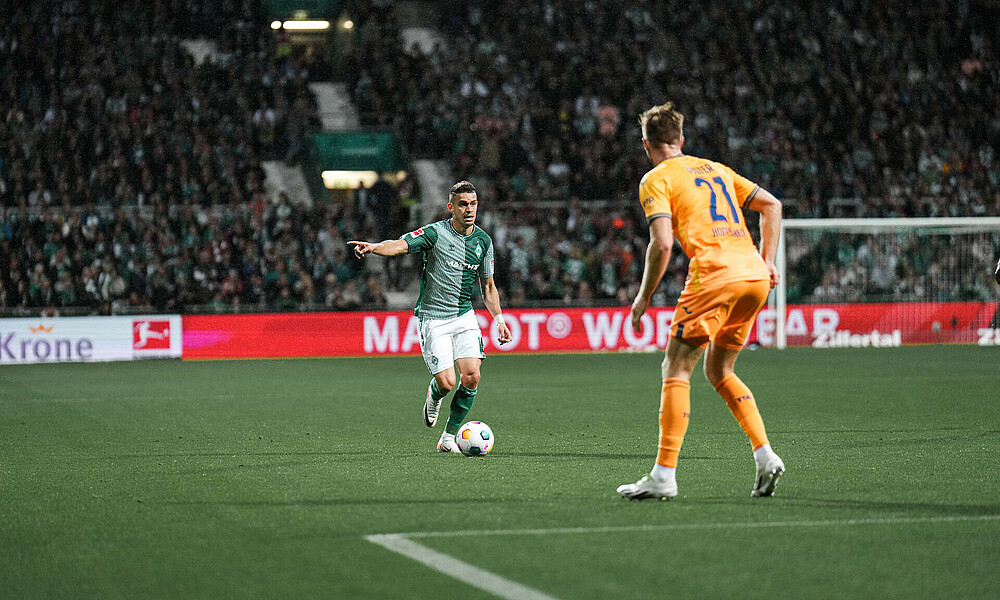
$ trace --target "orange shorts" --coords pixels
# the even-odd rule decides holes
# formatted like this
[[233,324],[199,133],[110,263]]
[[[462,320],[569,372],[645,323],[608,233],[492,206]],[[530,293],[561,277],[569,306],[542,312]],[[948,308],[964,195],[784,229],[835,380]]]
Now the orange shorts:
[[704,288],[696,292],[691,292],[685,287],[678,300],[671,327],[671,336],[692,346],[701,347],[711,341],[720,347],[733,350],[740,350],[745,343],[755,318],[765,304],[770,288],[769,280],[737,281],[710,288]]

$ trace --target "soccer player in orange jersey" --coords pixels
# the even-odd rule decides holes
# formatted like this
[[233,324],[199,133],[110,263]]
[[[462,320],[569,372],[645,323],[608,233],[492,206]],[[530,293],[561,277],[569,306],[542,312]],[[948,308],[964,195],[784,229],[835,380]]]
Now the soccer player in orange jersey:
[[[753,394],[734,372],[734,364],[756,317],[779,276],[774,264],[780,228],[781,204],[773,195],[720,163],[683,154],[683,116],[669,103],[649,109],[640,116],[645,151],[654,166],[640,182],[640,198],[651,234],[641,286],[631,308],[632,327],[641,334],[641,318],[668,265],[674,238],[691,260],[685,286],[678,300],[662,370],[662,384],[658,454],[652,472],[637,482],[617,487],[618,494],[629,499],[668,498],[678,495],[675,471],[690,412],[690,379],[695,366],[704,353],[704,373],[726,403],[751,442],[757,469],[751,496],[770,496],[786,467],[771,448]],[[759,211],[762,242],[759,252],[754,246],[740,209]]]

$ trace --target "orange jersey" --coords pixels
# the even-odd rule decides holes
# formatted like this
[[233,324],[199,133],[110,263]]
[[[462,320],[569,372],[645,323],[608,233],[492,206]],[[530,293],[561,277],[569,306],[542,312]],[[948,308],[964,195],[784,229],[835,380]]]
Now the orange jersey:
[[754,197],[760,187],[721,163],[686,155],[680,155],[662,161],[645,175],[640,184],[640,198],[647,222],[662,217],[671,218],[673,234],[690,260],[686,287],[695,292],[703,287],[740,280],[749,281],[769,278],[769,273],[762,258],[753,243],[740,209]]

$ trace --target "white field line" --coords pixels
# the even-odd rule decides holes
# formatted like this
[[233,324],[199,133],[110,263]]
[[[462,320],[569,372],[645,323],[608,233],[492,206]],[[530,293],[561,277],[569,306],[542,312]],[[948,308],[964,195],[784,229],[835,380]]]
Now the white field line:
[[407,539],[404,534],[365,535],[367,540],[410,558],[444,574],[499,597],[511,600],[556,600],[555,598],[523,585],[454,558]]
[[468,530],[437,532],[420,532],[366,535],[366,540],[419,562],[437,571],[459,580],[471,586],[508,600],[557,600],[548,595],[414,542],[411,538],[458,537],[471,535],[482,536],[548,535],[571,534],[631,532],[656,532],[694,530],[816,527],[873,525],[930,524],[939,523],[1000,521],[1000,514],[994,515],[962,515],[931,517],[914,517],[797,521],[777,521],[725,522],[655,525],[496,530]]
[[960,515],[933,517],[913,517],[802,521],[766,521],[698,523],[651,525],[538,529],[434,532],[417,532],[398,534],[408,538],[455,537],[469,535],[477,536],[574,534],[593,533],[674,531],[679,530],[730,529],[745,529],[783,527],[815,527],[869,525],[883,525],[980,521],[1000,521],[1000,514],[994,515]]

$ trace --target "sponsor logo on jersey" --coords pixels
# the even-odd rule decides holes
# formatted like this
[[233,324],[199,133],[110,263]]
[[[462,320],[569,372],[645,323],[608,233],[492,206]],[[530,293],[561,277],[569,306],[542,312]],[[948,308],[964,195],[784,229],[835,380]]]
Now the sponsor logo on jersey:
[[448,265],[454,268],[459,269],[466,269],[475,271],[479,269],[479,265],[467,263],[445,259],[443,262]]

